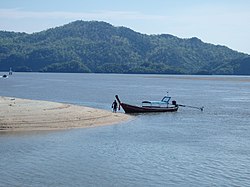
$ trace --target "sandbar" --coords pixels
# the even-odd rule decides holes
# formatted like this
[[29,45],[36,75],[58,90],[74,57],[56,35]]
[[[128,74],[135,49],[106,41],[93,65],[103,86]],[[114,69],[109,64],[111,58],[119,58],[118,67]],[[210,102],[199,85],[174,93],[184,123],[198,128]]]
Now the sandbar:
[[132,118],[130,116],[123,113],[114,113],[111,111],[104,110],[81,106],[63,103],[51,102],[47,101],[33,100],[17,98],[6,97],[0,96],[0,132],[11,131],[54,130],[78,128],[92,127],[115,124],[123,122]]

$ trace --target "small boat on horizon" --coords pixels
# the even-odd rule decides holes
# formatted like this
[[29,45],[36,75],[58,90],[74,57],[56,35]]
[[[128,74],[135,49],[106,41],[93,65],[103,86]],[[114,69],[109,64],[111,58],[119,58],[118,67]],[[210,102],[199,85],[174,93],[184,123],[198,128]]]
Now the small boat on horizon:
[[171,99],[172,98],[168,96],[164,96],[161,101],[142,101],[142,106],[140,106],[132,105],[121,102],[117,94],[115,97],[119,104],[123,109],[125,112],[126,113],[142,113],[159,112],[175,112],[178,110],[178,106],[175,100],[173,100],[171,104],[169,103]]

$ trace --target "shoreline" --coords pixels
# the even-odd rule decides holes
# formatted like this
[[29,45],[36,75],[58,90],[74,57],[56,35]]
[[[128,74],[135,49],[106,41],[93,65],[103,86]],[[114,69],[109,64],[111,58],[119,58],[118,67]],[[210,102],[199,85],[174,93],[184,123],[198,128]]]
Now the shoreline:
[[109,111],[82,106],[75,105],[55,102],[37,100],[33,100],[0,96],[0,132],[32,131],[37,131],[60,130],[78,128],[84,128],[102,126],[107,125],[111,125],[123,122],[128,120],[132,118],[131,116],[121,113],[114,113]]

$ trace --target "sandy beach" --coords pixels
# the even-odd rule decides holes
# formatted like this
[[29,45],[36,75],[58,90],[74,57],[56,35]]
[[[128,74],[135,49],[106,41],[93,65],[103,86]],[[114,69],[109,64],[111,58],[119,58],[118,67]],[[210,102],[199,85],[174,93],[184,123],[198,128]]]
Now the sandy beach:
[[4,97],[0,97],[0,131],[20,131],[43,130],[54,130],[76,128],[94,127],[96,126],[109,125],[119,123],[131,119],[131,116],[121,113],[113,113],[110,111],[68,104],[52,102],[44,101],[23,99],[17,98]]

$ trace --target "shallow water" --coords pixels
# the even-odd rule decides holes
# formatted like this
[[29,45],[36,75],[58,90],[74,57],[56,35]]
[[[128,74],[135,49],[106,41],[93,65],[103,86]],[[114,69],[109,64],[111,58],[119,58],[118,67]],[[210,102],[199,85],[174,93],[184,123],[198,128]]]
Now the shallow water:
[[182,108],[176,113],[164,113],[158,114],[136,115],[134,120],[115,125],[93,128],[46,132],[0,133],[0,186],[250,186],[250,81],[250,77],[230,76],[178,76],[156,75],[117,75],[95,74],[53,74],[31,73],[16,73],[7,79],[0,79],[0,95],[5,96],[63,102],[89,106],[109,110],[115,94],[119,94],[122,101],[138,105],[143,99],[155,100],[160,99],[168,92],[178,103],[205,107],[203,112],[194,109]]

